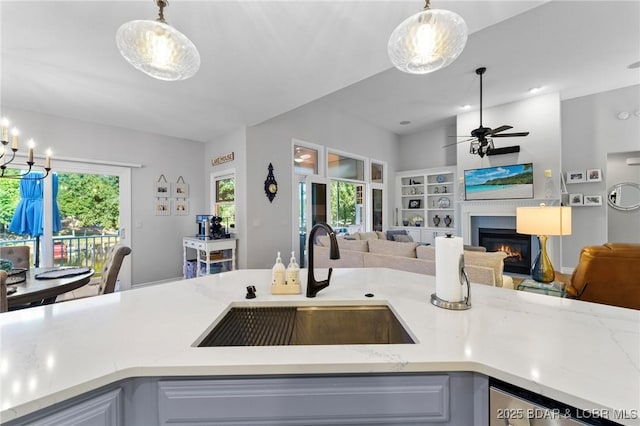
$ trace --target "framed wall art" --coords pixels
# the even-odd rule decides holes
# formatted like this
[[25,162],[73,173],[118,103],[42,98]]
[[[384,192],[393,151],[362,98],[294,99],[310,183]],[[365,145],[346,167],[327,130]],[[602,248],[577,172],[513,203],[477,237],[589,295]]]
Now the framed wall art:
[[182,176],[179,176],[179,177],[176,183],[172,184],[173,188],[173,197],[183,199],[189,198],[189,185],[185,183],[185,182]]
[[569,205],[572,206],[583,205],[583,194],[579,193],[575,193],[577,194],[569,194]]
[[598,195],[585,195],[584,198],[583,202],[584,201],[583,205],[588,206],[598,206],[602,205],[602,196]]
[[590,169],[586,170],[586,181],[589,182],[598,182],[602,181],[602,173],[601,169]]
[[164,175],[160,175],[159,179],[154,183],[154,196],[158,198],[169,198],[171,195],[170,189],[170,185],[167,181]]
[[411,209],[420,209],[421,207],[422,200],[420,199],[411,199],[410,201],[409,199],[408,208]]
[[577,171],[567,171],[566,174],[566,182],[567,184],[571,183],[586,182],[586,175],[584,170],[579,170]]
[[172,210],[174,215],[181,216],[188,215],[189,213],[189,204],[188,200],[178,199],[172,202]]
[[170,203],[169,199],[162,198],[158,198],[155,202],[155,215],[158,216],[170,216],[171,214],[171,210]]

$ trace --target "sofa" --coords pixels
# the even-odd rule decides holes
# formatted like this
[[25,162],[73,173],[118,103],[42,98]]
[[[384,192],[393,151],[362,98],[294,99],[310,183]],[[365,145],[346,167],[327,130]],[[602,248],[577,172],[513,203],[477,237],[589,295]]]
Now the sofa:
[[[317,237],[314,249],[314,266],[322,268],[355,268],[382,267],[435,276],[436,271],[435,256],[435,247],[424,245],[411,241],[398,241],[405,238],[397,238],[393,241],[389,240],[385,233],[361,233],[356,237],[349,238],[337,237],[340,254],[340,259],[333,260],[329,259],[329,237],[325,235]],[[513,288],[513,280],[508,276],[503,275],[505,252],[484,252],[472,250],[464,250],[465,260],[465,269],[471,282],[493,286],[509,288]]]
[[640,310],[640,244],[626,243],[607,243],[603,245],[587,246],[582,248],[577,266],[572,273],[571,281],[566,288],[568,296],[580,300]]

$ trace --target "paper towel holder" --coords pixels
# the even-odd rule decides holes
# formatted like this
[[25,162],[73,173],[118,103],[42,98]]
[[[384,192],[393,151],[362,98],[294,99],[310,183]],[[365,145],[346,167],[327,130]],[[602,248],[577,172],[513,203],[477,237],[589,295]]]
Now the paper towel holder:
[[470,296],[470,283],[468,277],[464,268],[464,254],[461,254],[460,257],[459,262],[460,284],[464,286],[463,281],[466,282],[467,290],[467,295],[462,301],[454,302],[447,301],[442,299],[438,297],[435,293],[431,294],[431,303],[436,306],[441,308],[453,310],[466,310],[471,308]]

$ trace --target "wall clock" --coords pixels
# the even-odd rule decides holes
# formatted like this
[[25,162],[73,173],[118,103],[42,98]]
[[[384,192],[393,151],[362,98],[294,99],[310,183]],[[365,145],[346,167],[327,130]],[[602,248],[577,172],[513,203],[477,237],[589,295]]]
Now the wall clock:
[[265,193],[270,202],[272,202],[276,195],[277,191],[277,182],[274,176],[273,171],[273,167],[271,162],[268,167],[269,172],[265,181],[264,182],[264,187]]

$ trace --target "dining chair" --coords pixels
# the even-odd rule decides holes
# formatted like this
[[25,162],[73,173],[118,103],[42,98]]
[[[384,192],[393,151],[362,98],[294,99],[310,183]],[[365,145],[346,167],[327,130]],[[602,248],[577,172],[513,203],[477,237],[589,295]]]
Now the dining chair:
[[26,245],[22,245],[20,246],[16,246],[0,247],[0,258],[11,260],[14,268],[21,268],[30,269],[30,247]]
[[98,294],[105,294],[114,292],[118,276],[124,257],[131,253],[131,248],[127,246],[119,244],[116,244],[109,249],[106,260],[104,264]]
[[7,274],[4,270],[0,270],[0,313],[8,311],[7,288],[6,284],[7,278]]

